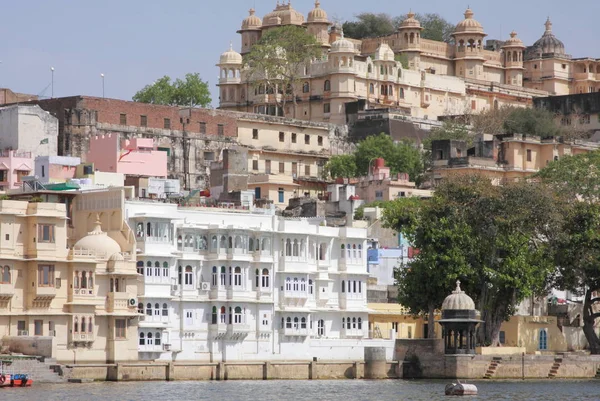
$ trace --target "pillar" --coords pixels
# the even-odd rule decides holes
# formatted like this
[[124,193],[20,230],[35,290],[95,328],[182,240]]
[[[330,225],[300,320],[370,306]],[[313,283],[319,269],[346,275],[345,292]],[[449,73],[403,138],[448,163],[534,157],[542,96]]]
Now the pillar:
[[171,381],[175,380],[174,362],[168,362],[166,366],[166,372],[165,377],[166,381]]
[[309,367],[309,380],[313,380],[317,379],[317,362],[313,360],[313,361],[310,362]]
[[383,347],[365,347],[364,352],[365,367],[364,372],[364,377],[367,379],[382,379],[387,378],[387,368],[385,348]]
[[225,363],[223,362],[219,362],[217,366],[217,380],[221,381],[226,379],[225,370]]

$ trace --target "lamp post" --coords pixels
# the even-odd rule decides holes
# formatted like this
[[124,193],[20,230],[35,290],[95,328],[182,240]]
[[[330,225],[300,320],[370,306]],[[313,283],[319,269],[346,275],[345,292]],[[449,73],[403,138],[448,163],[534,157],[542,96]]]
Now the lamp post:
[[104,73],[102,73],[100,74],[102,81],[102,97],[105,98],[105,79],[104,81],[105,76]]
[[51,72],[51,98],[55,97],[54,96],[54,71],[55,71],[54,67],[52,67],[50,68]]

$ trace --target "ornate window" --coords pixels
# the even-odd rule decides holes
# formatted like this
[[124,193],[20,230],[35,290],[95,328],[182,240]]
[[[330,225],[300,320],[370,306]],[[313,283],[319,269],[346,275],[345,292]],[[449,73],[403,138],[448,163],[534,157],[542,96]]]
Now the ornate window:
[[11,282],[11,277],[10,268],[9,266],[5,266],[2,268],[0,267],[2,271],[1,278],[0,276],[1,281],[0,282],[4,284],[10,284]]
[[269,270],[265,268],[265,269],[262,270],[262,283],[261,283],[263,288],[268,288],[270,287],[269,280]]
[[326,92],[331,90],[331,84],[329,80],[325,80],[324,85],[324,91],[326,91]]

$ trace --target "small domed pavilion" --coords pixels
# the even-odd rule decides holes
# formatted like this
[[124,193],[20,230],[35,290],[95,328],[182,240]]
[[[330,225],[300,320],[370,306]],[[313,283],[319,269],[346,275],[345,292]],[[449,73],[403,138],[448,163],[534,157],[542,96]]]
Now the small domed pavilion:
[[443,328],[443,334],[445,350],[445,354],[455,355],[458,354],[475,354],[475,340],[476,326],[483,321],[478,319],[478,312],[475,308],[474,301],[460,289],[460,281],[457,281],[456,289],[445,299],[442,305],[442,317],[439,321]]

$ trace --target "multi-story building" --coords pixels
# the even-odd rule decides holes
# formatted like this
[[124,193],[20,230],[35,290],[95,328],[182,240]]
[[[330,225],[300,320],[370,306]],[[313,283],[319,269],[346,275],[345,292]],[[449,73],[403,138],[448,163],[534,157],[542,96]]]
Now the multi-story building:
[[547,139],[532,136],[520,135],[491,136],[493,135],[478,135],[473,148],[468,148],[466,141],[448,140],[432,141],[432,168],[434,182],[438,182],[449,175],[472,174],[481,174],[491,179],[495,184],[522,179],[535,173],[551,162],[567,155],[576,155],[600,149],[600,143],[577,140],[567,141],[553,138]]
[[123,189],[113,189],[107,191],[73,194],[73,201],[70,205],[72,219],[67,219],[67,205],[63,203],[0,200],[0,224],[3,230],[1,251],[2,259],[0,290],[0,331],[4,344],[19,349],[28,348],[38,355],[43,351],[60,362],[100,362],[100,363],[137,360],[137,309],[138,275],[135,265],[135,236],[122,218],[124,195]]
[[[128,201],[125,206],[129,222],[136,234],[138,254],[138,272],[144,276],[144,290],[138,306],[139,312],[144,315],[139,328],[139,359],[196,360],[224,361],[239,360],[306,360],[315,357],[322,359],[363,359],[363,346],[375,343],[368,339],[368,310],[366,306],[366,231],[362,229],[326,227],[321,219],[283,219],[266,210],[229,210],[214,208],[184,208],[169,204]],[[380,346],[386,346],[391,355],[392,345],[379,341]]]
[[[33,158],[39,155],[51,156],[56,155],[58,130],[58,119],[36,105],[14,104],[0,107],[0,148],[18,150],[21,152],[30,152]],[[20,97],[13,98],[9,96],[6,100],[20,101]],[[2,100],[2,89],[0,89],[0,105]]]
[[14,189],[20,187],[22,183],[22,178],[31,174],[34,169],[31,152],[23,152],[16,150],[6,149],[1,151],[0,152],[0,190],[5,190]]
[[556,96],[535,99],[534,103],[537,108],[545,109],[555,114],[557,122],[566,130],[571,132],[576,135],[581,135],[589,137],[594,141],[600,140],[600,91],[593,93],[585,93],[572,95]]
[[[289,4],[279,4],[261,20],[252,8],[238,32],[241,36],[241,54],[231,49],[221,55],[219,65],[220,109],[284,115],[312,121],[326,121],[341,124],[346,122],[346,104],[362,101],[364,108],[381,107],[395,107],[415,117],[434,119],[442,115],[472,113],[505,105],[530,106],[534,97],[596,91],[600,89],[598,77],[600,70],[598,59],[573,59],[566,53],[564,44],[553,34],[551,21],[547,20],[544,35],[530,47],[525,46],[514,31],[506,41],[488,41],[501,44],[493,49],[485,45],[484,40],[487,35],[470,8],[465,11],[463,20],[456,25],[453,43],[438,42],[421,38],[422,26],[411,11],[393,35],[361,40],[345,38],[338,27],[332,25],[318,0],[306,19]],[[278,110],[277,99],[282,96],[276,88],[266,88],[248,80],[243,68],[242,55],[248,53],[266,30],[285,25],[304,26],[322,44],[325,54],[323,60],[316,60],[307,66],[304,80],[298,89],[299,96],[297,109]],[[406,59],[404,65],[400,62],[400,58]]]

